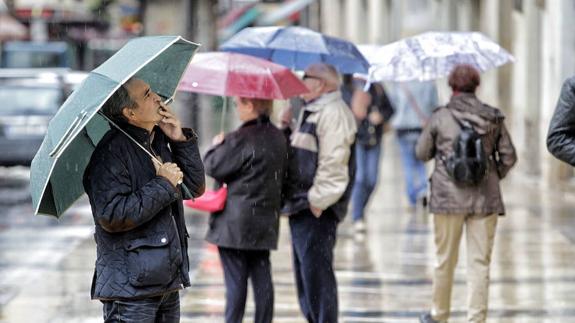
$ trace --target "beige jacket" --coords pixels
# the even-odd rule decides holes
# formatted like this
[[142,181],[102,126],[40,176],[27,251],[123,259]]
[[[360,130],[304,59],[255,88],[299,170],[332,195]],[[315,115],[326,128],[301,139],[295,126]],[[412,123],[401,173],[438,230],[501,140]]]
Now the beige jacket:
[[[425,162],[435,157],[435,168],[430,180],[431,186],[430,211],[436,214],[481,214],[485,215],[496,213],[501,215],[505,212],[499,185],[499,181],[503,178],[516,162],[517,158],[513,144],[504,123],[504,116],[499,110],[482,103],[473,94],[463,93],[451,98],[447,106],[436,109],[420,137],[416,147],[416,156]],[[469,121],[476,131],[484,136],[484,148],[487,153],[494,158],[490,159],[487,177],[478,186],[470,187],[457,186],[449,176],[441,156],[449,156],[453,151],[453,144],[460,131],[460,127],[456,119]]]
[[349,183],[348,166],[351,153],[351,147],[354,143],[357,130],[356,121],[350,109],[342,99],[340,91],[326,93],[305,107],[304,113],[311,113],[306,119],[306,123],[315,124],[315,131],[317,138],[308,133],[297,130],[293,134],[291,143],[292,147],[318,153],[318,161],[313,183],[308,192],[308,200],[310,204],[324,210],[336,203],[342,197]]

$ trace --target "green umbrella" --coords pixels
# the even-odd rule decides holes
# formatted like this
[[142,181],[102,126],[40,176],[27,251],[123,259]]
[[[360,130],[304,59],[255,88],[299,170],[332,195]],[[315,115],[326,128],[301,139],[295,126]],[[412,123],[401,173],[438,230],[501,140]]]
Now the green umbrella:
[[132,76],[146,81],[154,91],[164,98],[169,98],[173,96],[182,75],[195,52],[199,46],[178,36],[154,36],[137,38],[129,42],[113,56],[100,66],[91,72],[81,85],[65,102],[50,122],[47,133],[40,148],[32,162],[31,169],[31,194],[35,214],[42,213],[58,217],[84,193],[82,179],[84,171],[97,144],[110,128],[109,124],[98,112],[107,99],[125,82]]

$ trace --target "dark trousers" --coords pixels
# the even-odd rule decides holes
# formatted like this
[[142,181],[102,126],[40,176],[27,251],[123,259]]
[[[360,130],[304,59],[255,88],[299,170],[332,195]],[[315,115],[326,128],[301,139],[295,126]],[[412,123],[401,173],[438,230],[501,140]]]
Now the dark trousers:
[[274,306],[274,292],[271,273],[270,254],[269,250],[244,250],[229,248],[219,247],[219,253],[223,269],[226,288],[226,304],[225,313],[226,323],[241,323],[244,315],[246,302],[248,277],[252,283],[255,305],[255,323],[267,323],[272,322]]
[[125,300],[103,301],[103,314],[105,323],[178,323],[180,320],[180,303],[178,290],[176,291],[159,296],[136,300]]
[[333,250],[335,246],[338,220],[330,209],[326,210],[318,219],[307,209],[289,217],[292,238],[294,270],[300,306],[303,314],[310,323],[338,323],[338,307],[337,284],[333,267]]

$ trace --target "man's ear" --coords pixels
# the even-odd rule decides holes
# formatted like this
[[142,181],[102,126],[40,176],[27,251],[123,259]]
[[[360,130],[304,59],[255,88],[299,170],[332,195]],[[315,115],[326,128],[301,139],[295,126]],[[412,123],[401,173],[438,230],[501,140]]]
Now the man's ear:
[[327,86],[327,82],[324,80],[323,79],[319,80],[320,84],[316,87],[316,92],[319,93],[324,93]]
[[132,109],[128,108],[129,107],[125,107],[122,109],[122,113],[124,117],[128,120],[134,120],[132,119],[136,116],[135,115]]

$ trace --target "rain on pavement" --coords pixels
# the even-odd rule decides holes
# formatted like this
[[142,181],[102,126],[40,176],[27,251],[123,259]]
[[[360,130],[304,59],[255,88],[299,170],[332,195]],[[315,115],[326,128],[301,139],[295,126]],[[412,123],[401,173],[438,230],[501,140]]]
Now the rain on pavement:
[[[79,200],[60,220],[43,216],[34,216],[28,191],[29,169],[21,167],[0,168],[0,322],[48,322],[52,323],[101,322],[101,303],[90,300],[89,293],[95,257],[92,219],[86,197]],[[430,216],[421,210],[410,212],[405,207],[400,166],[392,135],[387,135],[382,163],[380,183],[367,212],[368,229],[365,235],[355,234],[348,218],[340,225],[335,260],[338,281],[341,322],[416,322],[419,314],[427,310],[430,303],[431,277],[434,260]],[[575,322],[575,216],[575,194],[546,190],[537,183],[516,174],[504,182],[504,196],[508,215],[499,221],[492,263],[488,322]],[[208,216],[186,210],[187,221],[191,236],[190,251],[192,287],[182,292],[182,322],[223,322],[225,288],[216,248],[203,242]],[[275,285],[275,322],[305,322],[299,311],[291,266],[291,253],[288,224],[283,219],[279,251],[272,253],[273,278]],[[452,316],[450,322],[463,322],[465,318],[465,253],[461,252],[452,299]],[[253,322],[253,304],[249,298],[244,322]]]

